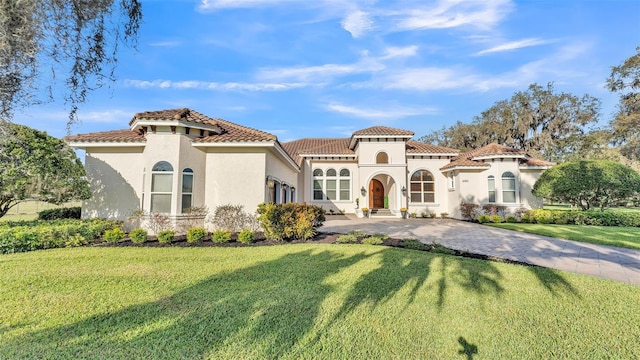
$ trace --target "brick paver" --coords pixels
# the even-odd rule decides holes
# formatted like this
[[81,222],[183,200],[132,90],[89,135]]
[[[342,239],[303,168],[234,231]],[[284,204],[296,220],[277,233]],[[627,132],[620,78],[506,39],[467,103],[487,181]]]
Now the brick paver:
[[328,217],[320,231],[336,233],[347,233],[353,230],[358,230],[368,233],[383,233],[395,238],[415,238],[425,243],[437,242],[449,248],[502,258],[577,273],[591,275],[631,284],[640,285],[640,251],[622,248],[577,242],[495,228],[461,221],[445,219],[365,219],[349,218],[332,219]]

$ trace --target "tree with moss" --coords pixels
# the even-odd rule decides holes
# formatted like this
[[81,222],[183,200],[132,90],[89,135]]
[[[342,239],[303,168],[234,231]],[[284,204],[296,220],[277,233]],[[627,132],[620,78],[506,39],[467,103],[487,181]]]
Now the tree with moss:
[[628,58],[620,65],[612,67],[610,76],[607,80],[607,86],[609,90],[620,94],[618,112],[611,123],[613,130],[615,140],[621,147],[620,149],[623,155],[633,160],[640,160],[640,50],[640,46],[636,48],[636,54]]
[[544,86],[532,83],[526,91],[518,91],[509,99],[499,101],[476,117],[468,124],[459,121],[451,127],[436,131],[421,138],[421,141],[468,151],[495,142],[528,151],[533,155],[543,157],[553,161],[561,161],[567,159],[575,148],[579,148],[589,125],[595,124],[598,120],[600,108],[600,100],[589,95],[578,96],[555,90],[552,82]]
[[89,92],[114,80],[114,70],[117,63],[117,53],[120,45],[134,45],[142,17],[140,0],[0,0],[0,119],[7,121],[12,119],[15,109],[61,97],[70,107],[69,125],[73,124],[79,104],[85,101]]
[[60,204],[68,201],[88,199],[91,195],[88,182],[85,178],[85,169],[73,150],[67,146],[65,142],[50,136],[43,132],[21,125],[10,123],[5,123],[4,130],[6,138],[0,145],[0,217],[4,216],[12,207],[25,200],[34,198],[43,201],[55,204]]
[[540,176],[534,185],[533,190],[534,195],[555,201],[567,203],[585,210],[596,208],[604,209],[625,201],[640,193],[640,174],[628,166],[613,161],[603,160],[581,160],[577,161],[571,161],[551,167]]

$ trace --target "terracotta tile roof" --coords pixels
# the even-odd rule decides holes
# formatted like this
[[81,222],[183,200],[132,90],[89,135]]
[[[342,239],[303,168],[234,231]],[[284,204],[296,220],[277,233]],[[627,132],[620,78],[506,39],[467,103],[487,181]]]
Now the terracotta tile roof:
[[554,164],[543,160],[541,160],[532,158],[523,150],[513,148],[495,143],[492,143],[487,145],[463,154],[458,157],[453,159],[452,162],[440,168],[440,170],[444,170],[459,167],[487,167],[491,165],[478,160],[472,160],[473,158],[485,156],[517,155],[526,157],[522,160],[521,164],[529,166],[550,166]]
[[383,126],[375,126],[356,131],[351,136],[413,136],[414,132],[406,130],[394,128]]
[[459,152],[458,150],[446,147],[438,146],[417,141],[409,140],[407,143],[406,149],[407,153],[435,153],[440,154],[444,153],[451,154],[458,154]]
[[299,140],[283,143],[282,145],[286,152],[295,160],[298,165],[301,165],[303,158],[299,155],[308,154],[314,154],[323,155],[327,154],[334,155],[352,155],[356,154],[353,150],[349,149],[349,138],[305,138]]
[[111,131],[97,132],[67,136],[63,138],[66,142],[89,142],[93,143],[104,142],[110,143],[117,142],[146,142],[146,138],[138,132],[131,131],[130,129],[124,129],[122,130],[115,130]]
[[131,125],[137,120],[147,119],[151,120],[184,121],[213,127],[218,134],[195,139],[194,142],[198,143],[215,142],[243,142],[266,141],[277,141],[277,137],[272,134],[255,129],[243,126],[218,118],[212,118],[187,108],[154,111],[148,111],[135,114],[129,124]]

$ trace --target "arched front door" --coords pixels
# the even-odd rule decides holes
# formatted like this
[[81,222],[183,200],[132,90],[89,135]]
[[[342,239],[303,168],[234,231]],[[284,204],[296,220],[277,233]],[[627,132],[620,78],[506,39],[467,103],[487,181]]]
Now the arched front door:
[[384,188],[382,184],[379,180],[372,179],[369,186],[369,207],[373,209],[378,208],[384,208]]

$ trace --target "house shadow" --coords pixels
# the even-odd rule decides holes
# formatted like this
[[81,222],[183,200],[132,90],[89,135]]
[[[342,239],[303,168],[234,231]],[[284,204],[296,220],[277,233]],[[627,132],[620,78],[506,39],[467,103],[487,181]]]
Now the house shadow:
[[[501,293],[499,272],[489,263],[480,262],[470,267],[448,256],[442,255],[425,256],[420,252],[379,247],[345,255],[341,252],[305,250],[289,253],[273,260],[264,261],[248,267],[216,274],[161,299],[91,316],[73,323],[25,333],[3,343],[3,353],[16,358],[39,358],[45,353],[57,358],[155,358],[191,358],[224,357],[248,358],[253,357],[276,358],[284,356],[295,356],[296,352],[309,347],[333,324],[352,315],[355,311],[371,311],[393,299],[404,301],[398,311],[404,312],[423,291],[433,268],[443,271],[437,290],[440,303],[445,303],[447,281],[453,281],[472,293],[484,295]],[[358,268],[364,271],[362,275],[352,277],[354,283],[345,293],[344,283],[334,283],[336,273],[354,271]],[[327,314],[323,308],[325,300],[338,292],[344,292],[341,303]],[[455,275],[447,277],[445,272],[454,271]],[[374,262],[378,265],[371,268],[367,262]],[[433,262],[441,260],[440,269]],[[449,260],[463,265],[448,264]],[[26,343],[36,345],[26,347]]]

